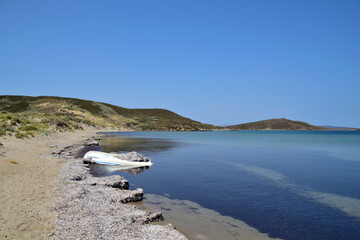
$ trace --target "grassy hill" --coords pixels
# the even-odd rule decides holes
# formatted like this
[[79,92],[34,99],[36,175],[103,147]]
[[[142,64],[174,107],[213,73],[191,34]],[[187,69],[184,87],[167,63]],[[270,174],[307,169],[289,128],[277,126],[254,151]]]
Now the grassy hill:
[[327,128],[311,125],[305,122],[298,121],[294,121],[287,119],[283,118],[280,118],[276,119],[272,119],[266,120],[247,123],[235,125],[227,126],[228,129],[233,130],[328,130]]
[[168,110],[162,109],[129,109],[120,107],[105,103],[70,98],[43,96],[36,97],[0,95],[0,135],[10,135],[14,134],[18,137],[30,136],[42,131],[73,131],[87,126],[91,126],[101,128],[113,128],[133,130],[152,131],[195,131],[210,130],[215,128],[215,126],[198,122],[181,116]]

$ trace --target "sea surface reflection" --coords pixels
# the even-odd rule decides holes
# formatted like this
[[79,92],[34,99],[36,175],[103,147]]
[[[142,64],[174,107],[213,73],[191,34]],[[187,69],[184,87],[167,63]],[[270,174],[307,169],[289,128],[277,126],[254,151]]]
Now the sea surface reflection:
[[91,164],[90,167],[91,174],[96,177],[108,176],[117,174],[126,173],[133,175],[136,175],[141,173],[149,169],[150,168],[149,166],[139,167],[135,166],[107,165],[95,164]]
[[101,144],[104,152],[113,152],[134,151],[146,153],[151,153],[162,152],[170,150],[180,145],[185,144],[178,142],[164,139],[148,138],[137,138],[125,137],[117,136],[112,134],[102,139]]

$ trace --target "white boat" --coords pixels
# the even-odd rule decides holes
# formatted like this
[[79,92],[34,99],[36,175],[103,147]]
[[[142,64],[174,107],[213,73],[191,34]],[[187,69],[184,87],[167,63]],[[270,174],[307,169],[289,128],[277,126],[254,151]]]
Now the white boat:
[[151,166],[152,164],[151,160],[144,157],[145,160],[146,158],[146,161],[134,160],[129,160],[121,159],[121,156],[125,154],[108,153],[96,151],[89,151],[84,155],[84,159],[88,161],[93,162],[100,164],[112,165],[131,166],[140,166],[138,167],[147,166]]

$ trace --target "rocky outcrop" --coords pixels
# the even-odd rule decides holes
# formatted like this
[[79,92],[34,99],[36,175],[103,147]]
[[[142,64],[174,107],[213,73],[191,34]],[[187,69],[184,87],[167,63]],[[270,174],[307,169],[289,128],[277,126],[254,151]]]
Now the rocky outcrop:
[[141,223],[143,224],[147,224],[151,222],[156,222],[163,221],[164,219],[161,212],[156,212],[154,213],[150,213],[144,216],[143,216],[138,219],[136,219],[136,221]]
[[111,175],[113,176],[101,177],[92,177],[88,178],[83,182],[92,186],[96,185],[105,186],[121,189],[126,190],[130,189],[129,188],[129,181],[124,178],[118,175]]
[[150,160],[150,159],[142,155],[137,153],[138,152],[131,152],[127,153],[111,153],[114,154],[114,157],[124,160],[138,162],[149,162]]
[[98,146],[99,144],[99,142],[97,141],[92,141],[84,144],[86,145],[84,146]]
[[137,190],[129,191],[123,191],[119,198],[115,199],[111,199],[112,202],[114,202],[118,201],[122,203],[135,202],[142,201],[144,193],[143,189],[139,188],[135,189]]

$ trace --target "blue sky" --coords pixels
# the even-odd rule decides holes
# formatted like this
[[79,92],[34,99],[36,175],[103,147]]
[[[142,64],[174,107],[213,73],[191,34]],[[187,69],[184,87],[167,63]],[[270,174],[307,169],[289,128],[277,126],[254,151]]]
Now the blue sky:
[[264,0],[234,1],[173,1],[169,0],[159,1],[30,1],[0,0],[0,95],[8,94],[37,96],[42,95],[73,97],[104,102],[130,108],[165,108],[199,121],[220,125],[233,124],[279,117],[305,121],[320,125],[360,126],[360,1],[303,0],[299,1]]

